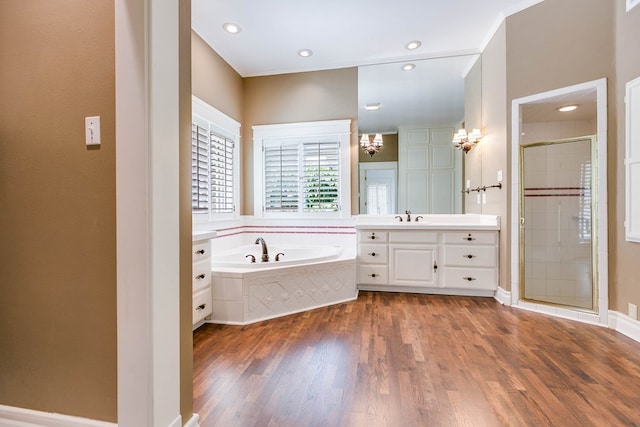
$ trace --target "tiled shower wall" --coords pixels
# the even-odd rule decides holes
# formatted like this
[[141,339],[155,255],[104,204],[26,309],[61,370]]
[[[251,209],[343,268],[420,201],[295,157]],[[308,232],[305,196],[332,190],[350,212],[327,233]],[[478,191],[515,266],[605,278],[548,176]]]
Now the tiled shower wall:
[[[531,147],[525,148],[524,171],[525,257],[524,298],[589,309],[593,308],[593,293],[591,264],[591,201],[588,181],[592,172],[590,158],[590,141],[585,142]],[[528,142],[539,142],[590,134],[589,122],[577,125],[538,123],[524,127]],[[562,134],[561,128],[574,130]],[[557,133],[547,131],[553,128]],[[551,136],[560,134],[558,138]]]

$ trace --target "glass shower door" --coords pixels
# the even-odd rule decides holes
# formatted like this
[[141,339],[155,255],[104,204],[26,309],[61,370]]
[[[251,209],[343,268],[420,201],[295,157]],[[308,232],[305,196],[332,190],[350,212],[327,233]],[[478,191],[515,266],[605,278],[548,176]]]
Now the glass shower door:
[[593,224],[592,219],[595,172],[592,166],[592,156],[595,145],[595,137],[580,138],[521,145],[521,182],[523,186],[521,193],[521,263],[521,293],[525,300],[565,306],[591,311],[597,311],[596,284],[594,278]]

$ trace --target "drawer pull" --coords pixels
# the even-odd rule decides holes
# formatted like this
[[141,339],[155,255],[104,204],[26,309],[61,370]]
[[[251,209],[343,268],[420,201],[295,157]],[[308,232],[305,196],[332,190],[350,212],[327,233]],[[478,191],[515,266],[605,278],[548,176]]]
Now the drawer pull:
[[368,237],[372,240],[375,240],[376,238],[375,233],[373,233]]
[[367,275],[373,278],[377,277],[378,275],[375,273],[373,273],[371,274]]
[[465,258],[471,259],[476,257],[476,255],[469,254],[467,255],[463,255],[464,259]]
[[205,274],[199,274],[201,275],[197,275],[195,278],[199,280],[201,280],[205,278],[206,277]]
[[375,257],[377,254],[374,252],[370,253],[367,254],[370,256]]
[[477,239],[471,236],[473,235],[469,234],[467,235],[469,236],[463,237],[463,240],[470,241],[476,240]]
[[470,277],[463,277],[463,280],[472,281],[476,280],[476,278]]
[[436,261],[434,261],[433,269],[435,273],[436,271],[437,273],[438,266]]
[[206,303],[204,303],[196,307],[196,310],[204,310],[206,306]]
[[204,253],[206,252],[205,249],[200,249],[196,251],[195,254],[200,255],[206,254]]

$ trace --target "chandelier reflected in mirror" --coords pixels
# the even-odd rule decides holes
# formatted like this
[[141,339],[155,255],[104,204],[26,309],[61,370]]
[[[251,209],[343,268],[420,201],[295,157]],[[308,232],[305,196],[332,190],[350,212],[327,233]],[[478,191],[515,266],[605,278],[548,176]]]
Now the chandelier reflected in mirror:
[[370,139],[369,134],[363,134],[360,140],[360,144],[364,152],[368,154],[371,158],[375,153],[379,152],[383,145],[383,139],[381,133],[376,133],[373,139]]

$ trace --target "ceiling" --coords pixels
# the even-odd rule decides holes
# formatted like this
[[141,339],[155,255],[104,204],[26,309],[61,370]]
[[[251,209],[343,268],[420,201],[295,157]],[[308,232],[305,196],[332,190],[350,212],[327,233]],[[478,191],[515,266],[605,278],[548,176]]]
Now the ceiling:
[[[561,95],[532,102],[522,105],[521,115],[523,123],[528,123],[554,121],[593,120],[597,119],[597,92],[596,88],[593,88]],[[578,105],[577,109],[573,111],[564,113],[558,111],[558,108],[569,105]]]
[[[505,17],[538,3],[543,0],[253,0],[192,0],[192,28],[233,68],[243,77],[249,77],[350,67],[358,67],[358,133],[396,133],[399,126],[445,125],[458,127],[464,120],[464,78]],[[223,29],[225,23],[237,24],[241,31],[232,35]],[[381,104],[379,111],[365,111],[364,104]],[[412,51],[406,48],[408,42],[419,40],[421,45]],[[297,55],[301,49],[311,49],[314,53],[307,58]],[[407,63],[416,65],[412,71],[403,71],[402,66]]]
[[[243,77],[268,75],[349,67],[373,64],[480,53],[491,36],[506,16],[537,3],[543,0],[293,0],[192,0],[192,28]],[[236,34],[229,34],[222,29],[227,21],[239,25],[242,30]],[[413,50],[406,49],[406,44],[414,40],[420,41],[422,46]],[[312,49],[313,55],[305,58],[296,54],[302,49]]]

